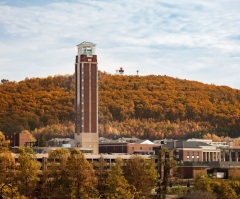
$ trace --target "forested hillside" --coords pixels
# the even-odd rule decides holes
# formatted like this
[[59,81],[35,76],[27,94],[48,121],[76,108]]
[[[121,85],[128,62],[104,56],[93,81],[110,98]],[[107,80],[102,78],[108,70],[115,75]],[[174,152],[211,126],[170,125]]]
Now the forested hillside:
[[[220,136],[227,136],[236,137],[240,135],[240,91],[224,86],[209,85],[197,82],[173,78],[165,76],[154,76],[156,75],[142,76],[112,75],[99,71],[99,134],[107,137],[124,136],[134,136],[157,139],[166,137],[171,138],[201,137],[204,133],[214,133]],[[3,79],[0,88],[0,131],[7,133],[15,133],[24,130],[37,131],[47,126],[55,124],[68,125],[74,123],[74,80],[73,76],[67,75],[65,76],[57,76],[45,78],[33,78],[18,82],[9,82]]]

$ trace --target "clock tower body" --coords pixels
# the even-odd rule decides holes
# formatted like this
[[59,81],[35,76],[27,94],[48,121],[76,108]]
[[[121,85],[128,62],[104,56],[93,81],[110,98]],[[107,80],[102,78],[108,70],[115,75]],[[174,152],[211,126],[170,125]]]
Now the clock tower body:
[[98,154],[99,147],[98,144],[98,83],[98,75],[97,56],[95,53],[95,44],[88,42],[84,42],[76,46],[78,49],[78,55],[76,56],[75,67],[75,109],[76,113],[75,122],[75,143],[83,149],[92,149],[94,154]]

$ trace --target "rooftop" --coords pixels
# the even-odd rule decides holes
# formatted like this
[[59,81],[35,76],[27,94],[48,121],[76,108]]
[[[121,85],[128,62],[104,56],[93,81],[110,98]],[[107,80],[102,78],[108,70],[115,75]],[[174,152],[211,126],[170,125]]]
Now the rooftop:
[[96,44],[89,42],[85,41],[77,45],[78,47],[81,46],[96,46]]

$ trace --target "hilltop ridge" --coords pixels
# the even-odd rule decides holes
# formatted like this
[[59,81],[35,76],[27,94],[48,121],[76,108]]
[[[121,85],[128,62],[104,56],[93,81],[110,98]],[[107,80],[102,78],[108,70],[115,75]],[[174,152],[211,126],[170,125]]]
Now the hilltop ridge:
[[[226,86],[219,86],[206,84],[199,82],[179,79],[166,76],[154,75],[143,76],[113,75],[103,72],[99,72],[99,132],[101,136],[113,137],[120,136],[136,136],[144,138],[161,138],[168,137],[173,138],[200,137],[206,133],[214,133],[220,136],[227,136],[236,137],[240,135],[240,91]],[[54,124],[65,124],[74,123],[74,76],[70,75],[58,76],[43,78],[33,78],[18,82],[12,82],[4,81],[0,86],[0,120],[0,131],[7,133],[15,133],[24,130],[34,131],[35,129]]]

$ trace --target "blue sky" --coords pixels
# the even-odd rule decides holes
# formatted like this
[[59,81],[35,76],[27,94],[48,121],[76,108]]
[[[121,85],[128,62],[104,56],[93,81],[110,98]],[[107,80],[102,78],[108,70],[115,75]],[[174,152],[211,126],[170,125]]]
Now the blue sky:
[[138,70],[140,75],[154,74],[159,75],[165,75],[182,79],[193,80],[209,84],[224,85],[240,89],[240,0],[219,0],[215,1],[203,0],[148,0],[144,1],[134,0],[72,0],[68,1],[60,0],[0,0],[0,79],[8,79],[14,81],[20,81],[26,78],[70,74],[74,74],[74,62],[77,51],[76,45],[84,41],[88,41],[97,44],[97,51],[99,66],[99,70],[114,74],[120,67],[124,68],[126,75],[136,75]]

